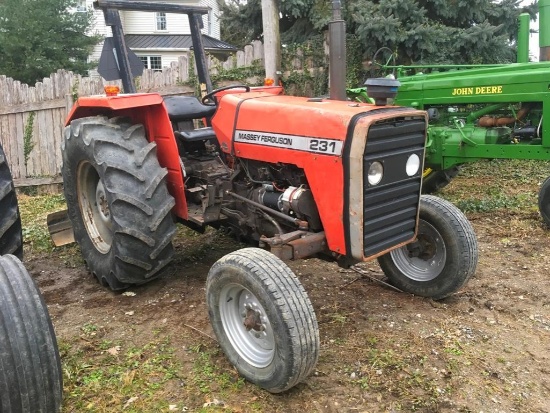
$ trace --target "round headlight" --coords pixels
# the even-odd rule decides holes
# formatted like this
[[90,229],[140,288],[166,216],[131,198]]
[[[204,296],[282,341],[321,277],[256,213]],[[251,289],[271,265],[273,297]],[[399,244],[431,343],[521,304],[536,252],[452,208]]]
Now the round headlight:
[[411,177],[418,173],[418,172],[420,168],[420,159],[418,155],[417,154],[414,154],[410,155],[406,163],[406,172],[409,177]]
[[368,180],[369,184],[373,186],[378,184],[382,179],[383,175],[383,166],[381,162],[377,161],[374,161],[370,166],[368,170]]

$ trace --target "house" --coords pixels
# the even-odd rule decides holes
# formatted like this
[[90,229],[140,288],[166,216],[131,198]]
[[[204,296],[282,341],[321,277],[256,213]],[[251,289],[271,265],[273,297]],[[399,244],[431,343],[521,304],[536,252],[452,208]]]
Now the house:
[[[178,57],[192,48],[192,44],[188,19],[187,15],[158,12],[151,12],[119,10],[125,36],[126,45],[143,61],[145,68],[160,71],[164,67],[170,66],[171,62],[177,62]],[[238,49],[233,46],[220,40],[219,6],[216,0],[170,0],[169,3],[174,3],[193,6],[205,6],[209,8],[209,12],[203,16],[203,42],[205,49],[218,56],[227,56]],[[101,10],[94,10],[95,23],[93,31],[107,37],[111,36],[111,29],[105,25],[103,14]],[[93,7],[93,0],[78,0],[76,11],[85,11]],[[98,61],[103,47],[103,41],[95,47],[88,60],[92,61]]]

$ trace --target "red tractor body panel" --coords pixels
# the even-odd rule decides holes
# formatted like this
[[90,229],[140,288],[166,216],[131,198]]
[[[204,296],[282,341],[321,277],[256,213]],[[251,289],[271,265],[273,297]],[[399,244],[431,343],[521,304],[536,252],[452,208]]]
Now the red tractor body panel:
[[158,94],[153,93],[149,94],[136,94],[112,96],[106,96],[102,95],[79,98],[73,107],[66,120],[68,126],[72,120],[84,117],[99,115],[104,115],[109,117],[118,116],[131,118],[132,123],[138,123],[143,124],[150,142],[154,141],[157,145],[157,155],[160,165],[168,169],[167,183],[169,191],[176,201],[173,211],[177,216],[183,219],[188,219],[188,210],[184,190],[184,183],[178,151],[170,121],[162,97]]
[[227,94],[222,97],[212,123],[222,150],[237,157],[273,163],[293,164],[304,170],[318,209],[330,250],[342,254],[346,254],[345,238],[343,222],[344,204],[344,175],[342,156],[350,122],[354,116],[380,107],[349,102],[335,101],[288,96],[274,96],[259,91],[239,94]]

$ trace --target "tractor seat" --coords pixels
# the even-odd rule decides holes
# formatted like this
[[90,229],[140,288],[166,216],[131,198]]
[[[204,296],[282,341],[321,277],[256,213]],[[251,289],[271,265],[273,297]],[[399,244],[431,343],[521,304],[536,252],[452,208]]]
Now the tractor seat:
[[216,112],[216,106],[203,105],[195,96],[169,96],[164,98],[164,102],[167,109],[170,120],[173,122],[187,121],[196,119],[209,118]]
[[192,130],[176,131],[174,133],[176,137],[183,142],[195,142],[214,139],[217,137],[211,127],[205,127],[201,128]]

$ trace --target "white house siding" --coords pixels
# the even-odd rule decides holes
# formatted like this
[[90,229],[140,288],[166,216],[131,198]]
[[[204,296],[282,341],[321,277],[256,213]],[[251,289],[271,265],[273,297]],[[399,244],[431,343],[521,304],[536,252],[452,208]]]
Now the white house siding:
[[217,1],[218,0],[201,0],[200,5],[209,7],[212,11],[211,13],[212,21],[211,30],[208,34],[208,16],[206,15],[203,16],[203,20],[204,28],[203,33],[215,38],[220,39],[219,7]]
[[[188,16],[181,14],[167,13],[167,30],[161,31],[156,31],[156,20],[154,12],[125,11],[124,29],[127,34],[190,34],[190,30]],[[209,7],[212,11],[211,14],[212,22],[210,35],[208,32],[208,15],[203,15],[203,23],[205,27],[203,33],[219,39],[220,37],[220,26],[218,18],[219,14],[219,8],[216,0],[202,0],[198,2],[194,1],[179,1],[171,0],[170,3],[177,3],[187,5],[197,5]]]
[[166,14],[167,26],[167,30],[159,31],[156,30],[156,18],[154,12],[125,11],[124,31],[128,34],[189,34],[190,32],[189,24],[187,15],[181,14]]

